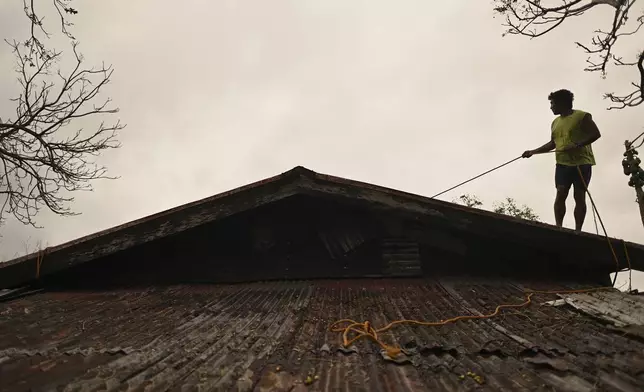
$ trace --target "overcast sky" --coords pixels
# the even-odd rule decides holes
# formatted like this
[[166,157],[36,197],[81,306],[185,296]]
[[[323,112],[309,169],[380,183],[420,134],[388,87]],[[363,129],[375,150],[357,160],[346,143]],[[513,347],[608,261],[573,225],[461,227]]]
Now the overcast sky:
[[[95,192],[78,194],[73,207],[81,216],[61,218],[43,212],[37,219],[44,229],[36,230],[9,220],[2,230],[0,258],[9,259],[24,253],[26,244],[50,246],[289,170],[298,165],[322,172],[429,196],[549,141],[551,119],[547,93],[566,87],[576,93],[575,108],[590,111],[604,136],[594,146],[597,162],[591,188],[610,235],[643,244],[644,234],[633,191],[621,169],[623,142],[644,131],[644,105],[631,110],[605,111],[608,103],[601,98],[605,91],[623,91],[636,75],[634,69],[613,69],[606,80],[582,71],[586,56],[574,46],[574,40],[589,41],[593,30],[611,24],[611,9],[603,6],[537,40],[502,36],[501,18],[494,19],[490,1],[349,1],[345,0],[249,1],[188,1],[169,3],[121,0],[105,2],[76,2],[75,32],[88,63],[110,62],[117,69],[107,92],[122,110],[118,115],[127,125],[120,138],[124,147],[100,157],[119,180],[95,183]],[[509,196],[534,208],[544,222],[552,223],[554,156],[547,155],[517,162],[443,197],[449,201],[463,193],[477,194],[490,209],[494,202]],[[18,0],[0,3],[0,38],[26,39],[29,30]],[[14,113],[9,99],[17,89],[8,47],[0,51],[0,118]],[[629,60],[636,54],[641,37],[625,39],[618,48]],[[574,228],[571,202],[565,224]],[[591,213],[584,228],[594,232]],[[639,288],[644,289],[644,278],[637,276]]]

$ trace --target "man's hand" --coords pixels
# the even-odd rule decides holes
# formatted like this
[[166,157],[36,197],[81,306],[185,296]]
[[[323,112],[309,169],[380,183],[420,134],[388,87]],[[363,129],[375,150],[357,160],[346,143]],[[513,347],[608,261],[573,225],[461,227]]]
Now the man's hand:
[[523,158],[529,158],[534,155],[534,152],[532,150],[529,150],[525,151],[522,155]]
[[525,151],[522,155],[523,158],[529,158],[536,154],[540,154],[551,151],[551,150],[555,149],[555,144],[553,140],[552,140],[538,148],[533,150],[529,150]]

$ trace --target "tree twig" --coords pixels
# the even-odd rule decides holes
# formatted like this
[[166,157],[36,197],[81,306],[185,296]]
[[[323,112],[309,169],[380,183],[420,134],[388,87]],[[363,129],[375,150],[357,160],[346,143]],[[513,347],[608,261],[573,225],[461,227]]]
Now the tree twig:
[[0,223],[7,212],[23,223],[36,226],[34,217],[44,207],[59,215],[74,215],[68,204],[74,199],[69,193],[81,190],[91,190],[91,181],[99,179],[108,178],[105,167],[97,163],[96,157],[105,150],[119,147],[116,134],[125,127],[117,120],[109,124],[102,122],[94,131],[87,131],[80,127],[71,128],[79,121],[117,113],[119,109],[112,107],[110,98],[100,99],[99,94],[109,82],[113,72],[111,65],[85,69],[82,55],[77,51],[78,45],[68,28],[74,25],[65,18],[78,12],[70,6],[71,0],[50,0],[59,17],[61,33],[70,39],[74,63],[70,71],[63,72],[58,66],[62,53],[44,45],[50,36],[35,6],[35,0],[23,0],[25,14],[30,22],[30,37],[24,42],[6,41],[12,49],[16,59],[16,71],[21,90],[11,101],[15,104],[15,117],[0,117]]
[[625,62],[621,56],[616,56],[613,52],[617,41],[622,37],[632,36],[638,33],[644,24],[644,15],[638,16],[632,24],[628,27],[630,13],[637,0],[561,0],[561,5],[549,7],[544,6],[540,0],[495,0],[494,10],[505,17],[506,34],[526,36],[532,38],[540,37],[550,32],[572,17],[577,17],[598,6],[605,5],[612,7],[614,11],[611,26],[607,30],[597,29],[589,44],[575,43],[580,48],[589,55],[585,71],[592,72],[600,72],[602,77],[606,76],[608,64],[620,66],[634,66],[640,74],[636,82],[631,83],[633,91],[620,95],[613,93],[608,93],[603,96],[614,104],[607,109],[619,109],[641,105],[644,99],[644,69],[642,65],[642,53],[638,54],[636,62]]

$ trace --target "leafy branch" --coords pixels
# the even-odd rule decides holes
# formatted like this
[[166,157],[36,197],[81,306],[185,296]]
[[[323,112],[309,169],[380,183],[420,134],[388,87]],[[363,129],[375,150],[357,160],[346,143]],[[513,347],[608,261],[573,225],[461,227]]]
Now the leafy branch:
[[[508,197],[504,201],[495,203],[492,210],[494,213],[501,214],[532,221],[539,221],[539,216],[535,213],[533,209],[525,205],[521,206],[518,206],[513,198]],[[476,195],[463,194],[453,201],[453,202],[473,208],[482,208],[483,203]]]

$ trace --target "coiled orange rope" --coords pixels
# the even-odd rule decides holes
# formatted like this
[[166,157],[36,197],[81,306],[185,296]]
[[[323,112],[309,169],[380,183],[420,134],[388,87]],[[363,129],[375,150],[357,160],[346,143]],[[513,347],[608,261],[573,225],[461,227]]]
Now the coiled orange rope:
[[[513,308],[524,308],[530,305],[534,294],[568,294],[583,293],[613,289],[611,286],[577,290],[540,291],[527,289],[525,292],[525,301],[519,304],[504,304],[497,306],[493,313],[481,315],[463,315],[448,319],[433,322],[408,319],[396,320],[380,328],[374,328],[369,321],[360,322],[350,319],[343,319],[335,322],[329,327],[332,332],[342,332],[342,344],[344,348],[347,348],[360,339],[367,338],[372,340],[378,344],[385,352],[385,354],[391,358],[397,357],[402,351],[399,347],[395,347],[387,344],[378,336],[397,325],[406,324],[425,326],[441,326],[463,320],[482,319],[488,319],[496,316],[500,313],[502,309]],[[356,334],[352,337],[348,336],[352,332]],[[339,324],[347,324],[342,326]]]

